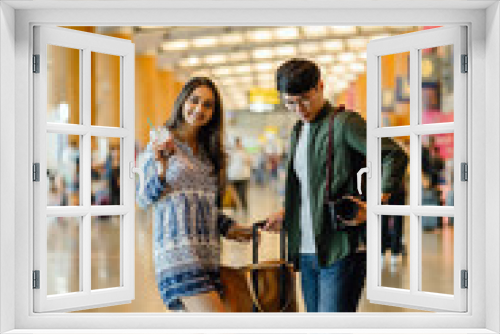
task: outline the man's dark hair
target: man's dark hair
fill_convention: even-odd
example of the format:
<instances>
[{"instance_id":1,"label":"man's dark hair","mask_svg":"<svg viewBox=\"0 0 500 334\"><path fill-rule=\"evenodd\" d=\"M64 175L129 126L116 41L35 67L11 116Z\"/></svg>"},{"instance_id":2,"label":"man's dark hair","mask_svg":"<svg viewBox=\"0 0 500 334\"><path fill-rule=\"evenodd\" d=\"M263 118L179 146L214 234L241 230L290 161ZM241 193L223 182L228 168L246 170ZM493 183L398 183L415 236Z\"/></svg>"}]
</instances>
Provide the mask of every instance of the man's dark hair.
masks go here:
<instances>
[{"instance_id":1,"label":"man's dark hair","mask_svg":"<svg viewBox=\"0 0 500 334\"><path fill-rule=\"evenodd\" d=\"M284 93L292 95L296 95L304 93L316 87L320 79L320 69L314 62L304 59L295 58L288 61L283 64L278 68L276 76L277 88L280 93Z\"/></svg>"}]
</instances>

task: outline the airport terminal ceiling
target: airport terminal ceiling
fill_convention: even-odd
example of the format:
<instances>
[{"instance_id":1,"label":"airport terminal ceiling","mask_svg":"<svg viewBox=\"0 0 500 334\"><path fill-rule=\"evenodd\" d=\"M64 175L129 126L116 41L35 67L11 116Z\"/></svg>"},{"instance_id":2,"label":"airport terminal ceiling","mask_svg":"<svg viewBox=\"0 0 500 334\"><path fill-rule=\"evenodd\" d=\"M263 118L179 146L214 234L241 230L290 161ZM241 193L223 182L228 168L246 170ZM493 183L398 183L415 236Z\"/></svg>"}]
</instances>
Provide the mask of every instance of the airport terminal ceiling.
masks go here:
<instances>
[{"instance_id":1,"label":"airport terminal ceiling","mask_svg":"<svg viewBox=\"0 0 500 334\"><path fill-rule=\"evenodd\" d=\"M118 36L130 36L136 47L136 55L156 55L156 66L160 69L165 69L174 73L177 80L184 83L191 76L208 76L215 80L222 92L226 110L243 110L248 108L246 95L254 87L266 88L275 88L274 75L277 66L285 60L295 57L309 58L320 64L325 80L326 95L331 99L345 91L350 84L354 83L360 74L366 73L366 45L371 40L425 29L431 27L403 26L259 26L228 26L186 27L136 26L138 27L96 27L94 32Z\"/></svg>"}]
</instances>

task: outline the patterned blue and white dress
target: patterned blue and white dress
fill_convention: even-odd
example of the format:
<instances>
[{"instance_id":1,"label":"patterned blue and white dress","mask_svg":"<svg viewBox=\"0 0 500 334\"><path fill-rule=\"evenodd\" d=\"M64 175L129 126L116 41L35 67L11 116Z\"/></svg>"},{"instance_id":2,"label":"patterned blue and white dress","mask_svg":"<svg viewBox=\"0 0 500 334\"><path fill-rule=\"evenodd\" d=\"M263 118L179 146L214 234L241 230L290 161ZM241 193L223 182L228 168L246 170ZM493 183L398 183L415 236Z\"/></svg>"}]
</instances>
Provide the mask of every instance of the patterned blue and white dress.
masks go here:
<instances>
[{"instance_id":1,"label":"patterned blue and white dress","mask_svg":"<svg viewBox=\"0 0 500 334\"><path fill-rule=\"evenodd\" d=\"M137 203L144 209L153 204L154 218L154 235L153 248L155 263L156 279L159 291L166 306L172 310L184 309L179 297L191 296L209 291L221 291L219 274L220 260L220 236L223 228L218 220L218 212L216 204L217 188L217 179L212 173L213 166L206 157L194 156L189 146L175 139L176 151L168 160L165 175L166 184L162 185L159 179L151 143L139 157L138 164L145 174L145 187L143 195L136 194ZM165 186L170 188L166 196L159 198Z\"/></svg>"}]
</instances>

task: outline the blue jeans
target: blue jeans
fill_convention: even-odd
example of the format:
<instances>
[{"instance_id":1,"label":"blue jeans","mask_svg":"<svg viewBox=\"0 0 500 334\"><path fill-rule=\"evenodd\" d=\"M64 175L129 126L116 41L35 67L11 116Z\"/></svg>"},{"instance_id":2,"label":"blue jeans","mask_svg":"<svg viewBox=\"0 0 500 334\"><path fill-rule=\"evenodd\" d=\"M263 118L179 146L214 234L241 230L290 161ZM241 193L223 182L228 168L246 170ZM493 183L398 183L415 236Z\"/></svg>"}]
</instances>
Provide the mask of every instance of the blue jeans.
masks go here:
<instances>
[{"instance_id":1,"label":"blue jeans","mask_svg":"<svg viewBox=\"0 0 500 334\"><path fill-rule=\"evenodd\" d=\"M307 312L355 312L360 298L366 275L366 253L354 253L344 258L334 262L331 266L323 268L319 267L318 260L316 254L302 254L300 260L301 277L303 294Z\"/></svg>"}]
</instances>

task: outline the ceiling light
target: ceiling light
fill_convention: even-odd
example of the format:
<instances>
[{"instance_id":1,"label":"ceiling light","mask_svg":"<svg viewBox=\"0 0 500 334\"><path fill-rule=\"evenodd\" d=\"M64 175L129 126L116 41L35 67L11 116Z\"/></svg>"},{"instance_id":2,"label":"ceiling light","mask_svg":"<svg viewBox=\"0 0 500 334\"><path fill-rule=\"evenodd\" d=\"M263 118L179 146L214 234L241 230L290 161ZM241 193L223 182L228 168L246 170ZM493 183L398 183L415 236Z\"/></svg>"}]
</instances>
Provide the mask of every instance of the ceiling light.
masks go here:
<instances>
[{"instance_id":1,"label":"ceiling light","mask_svg":"<svg viewBox=\"0 0 500 334\"><path fill-rule=\"evenodd\" d=\"M242 77L238 77L238 82L240 83L249 84L253 83L254 78L252 77L254 76L240 76Z\"/></svg>"},{"instance_id":2,"label":"ceiling light","mask_svg":"<svg viewBox=\"0 0 500 334\"><path fill-rule=\"evenodd\" d=\"M235 72L238 73L247 73L252 71L252 69L250 65L242 65L234 67Z\"/></svg>"},{"instance_id":3,"label":"ceiling light","mask_svg":"<svg viewBox=\"0 0 500 334\"><path fill-rule=\"evenodd\" d=\"M302 43L298 45L299 51L305 53L315 53L319 51L320 49L320 44L316 43L312 43L310 42L308 43Z\"/></svg>"},{"instance_id":4,"label":"ceiling light","mask_svg":"<svg viewBox=\"0 0 500 334\"><path fill-rule=\"evenodd\" d=\"M275 31L275 35L277 39L293 39L298 38L299 32L297 28L295 27L286 27L282 28L277 28Z\"/></svg>"},{"instance_id":5,"label":"ceiling light","mask_svg":"<svg viewBox=\"0 0 500 334\"><path fill-rule=\"evenodd\" d=\"M323 47L327 50L334 50L339 51L343 49L343 44L342 40L327 40L323 42Z\"/></svg>"},{"instance_id":6,"label":"ceiling light","mask_svg":"<svg viewBox=\"0 0 500 334\"><path fill-rule=\"evenodd\" d=\"M272 39L272 35L270 31L268 30L253 30L248 32L248 38L254 41L267 41Z\"/></svg>"},{"instance_id":7,"label":"ceiling light","mask_svg":"<svg viewBox=\"0 0 500 334\"><path fill-rule=\"evenodd\" d=\"M353 73L346 73L344 77L347 81L354 81L357 77L357 75Z\"/></svg>"},{"instance_id":8,"label":"ceiling light","mask_svg":"<svg viewBox=\"0 0 500 334\"><path fill-rule=\"evenodd\" d=\"M331 28L334 34L342 35L351 34L355 34L356 32L356 26L333 26Z\"/></svg>"},{"instance_id":9,"label":"ceiling light","mask_svg":"<svg viewBox=\"0 0 500 334\"><path fill-rule=\"evenodd\" d=\"M365 69L364 64L358 63L351 63L349 66L349 67L352 71L356 73L363 72Z\"/></svg>"},{"instance_id":10,"label":"ceiling light","mask_svg":"<svg viewBox=\"0 0 500 334\"><path fill-rule=\"evenodd\" d=\"M188 48L189 44L187 40L176 40L172 41L169 41L164 43L163 45L163 49L166 51L179 50Z\"/></svg>"},{"instance_id":11,"label":"ceiling light","mask_svg":"<svg viewBox=\"0 0 500 334\"><path fill-rule=\"evenodd\" d=\"M328 75L329 71L329 68L323 64L319 63L321 64L318 64L319 68L320 68L320 72L324 74L322 75Z\"/></svg>"},{"instance_id":12,"label":"ceiling light","mask_svg":"<svg viewBox=\"0 0 500 334\"><path fill-rule=\"evenodd\" d=\"M162 29L166 27L163 26L142 26L139 28L145 30L156 29Z\"/></svg>"},{"instance_id":13,"label":"ceiling light","mask_svg":"<svg viewBox=\"0 0 500 334\"><path fill-rule=\"evenodd\" d=\"M246 99L246 93L247 89L245 88L242 89L241 87L237 90L239 91L231 91L230 94L232 97L234 101L245 101Z\"/></svg>"},{"instance_id":14,"label":"ceiling light","mask_svg":"<svg viewBox=\"0 0 500 334\"><path fill-rule=\"evenodd\" d=\"M220 42L223 44L235 44L242 43L243 41L243 36L240 34L234 33L230 33L232 34L225 34L220 36Z\"/></svg>"},{"instance_id":15,"label":"ceiling light","mask_svg":"<svg viewBox=\"0 0 500 334\"><path fill-rule=\"evenodd\" d=\"M212 71L213 74L219 76L230 75L232 72L230 68L228 67L221 67L219 68L214 68Z\"/></svg>"},{"instance_id":16,"label":"ceiling light","mask_svg":"<svg viewBox=\"0 0 500 334\"><path fill-rule=\"evenodd\" d=\"M200 64L200 59L197 57L188 57L190 58L185 58L180 60L180 66L185 67L189 67L196 66Z\"/></svg>"},{"instance_id":17,"label":"ceiling light","mask_svg":"<svg viewBox=\"0 0 500 334\"><path fill-rule=\"evenodd\" d=\"M253 57L258 59L271 58L272 58L273 54L273 50L271 49L258 49L254 51L253 52Z\"/></svg>"},{"instance_id":18,"label":"ceiling light","mask_svg":"<svg viewBox=\"0 0 500 334\"><path fill-rule=\"evenodd\" d=\"M256 65L256 70L260 72L263 71L269 71L273 69L274 65L273 63L259 63L257 64Z\"/></svg>"},{"instance_id":19,"label":"ceiling light","mask_svg":"<svg viewBox=\"0 0 500 334\"><path fill-rule=\"evenodd\" d=\"M347 41L347 44L349 48L355 50L366 49L367 44L367 40L363 38L356 38L352 39L348 39Z\"/></svg>"},{"instance_id":20,"label":"ceiling light","mask_svg":"<svg viewBox=\"0 0 500 334\"><path fill-rule=\"evenodd\" d=\"M302 29L307 37L321 37L327 35L329 31L328 27L324 26L303 26Z\"/></svg>"},{"instance_id":21,"label":"ceiling light","mask_svg":"<svg viewBox=\"0 0 500 334\"><path fill-rule=\"evenodd\" d=\"M225 62L227 59L227 57L225 55L221 54L217 54L215 55L210 55L205 57L204 59L207 64L216 64Z\"/></svg>"},{"instance_id":22,"label":"ceiling light","mask_svg":"<svg viewBox=\"0 0 500 334\"><path fill-rule=\"evenodd\" d=\"M261 81L274 81L275 77L274 78L274 74L270 73L262 73L258 75L258 80Z\"/></svg>"},{"instance_id":23,"label":"ceiling light","mask_svg":"<svg viewBox=\"0 0 500 334\"><path fill-rule=\"evenodd\" d=\"M276 54L280 56L291 56L295 55L296 51L296 48L293 46L282 46L276 48Z\"/></svg>"},{"instance_id":24,"label":"ceiling light","mask_svg":"<svg viewBox=\"0 0 500 334\"><path fill-rule=\"evenodd\" d=\"M193 45L196 47L208 47L213 46L217 44L217 37L213 36L208 36L210 37L206 37L195 39L193 41Z\"/></svg>"},{"instance_id":25,"label":"ceiling light","mask_svg":"<svg viewBox=\"0 0 500 334\"><path fill-rule=\"evenodd\" d=\"M248 53L246 52L236 52L228 54L229 60L234 61L243 61L248 60Z\"/></svg>"},{"instance_id":26,"label":"ceiling light","mask_svg":"<svg viewBox=\"0 0 500 334\"><path fill-rule=\"evenodd\" d=\"M275 66L276 70L278 68L285 63L286 60L279 60L275 62Z\"/></svg>"},{"instance_id":27,"label":"ceiling light","mask_svg":"<svg viewBox=\"0 0 500 334\"><path fill-rule=\"evenodd\" d=\"M334 59L334 56L332 55L321 55L316 58L319 63L327 64L332 63L333 63Z\"/></svg>"},{"instance_id":28,"label":"ceiling light","mask_svg":"<svg viewBox=\"0 0 500 334\"><path fill-rule=\"evenodd\" d=\"M332 72L335 74L341 74L345 72L344 66L342 65L336 65L332 67Z\"/></svg>"},{"instance_id":29,"label":"ceiling light","mask_svg":"<svg viewBox=\"0 0 500 334\"><path fill-rule=\"evenodd\" d=\"M192 73L192 76L195 77L210 77L211 75L210 71L208 70L204 69L202 70L198 70Z\"/></svg>"},{"instance_id":30,"label":"ceiling light","mask_svg":"<svg viewBox=\"0 0 500 334\"><path fill-rule=\"evenodd\" d=\"M361 29L362 31L371 32L378 31L382 31L386 28L383 26L362 26Z\"/></svg>"},{"instance_id":31,"label":"ceiling light","mask_svg":"<svg viewBox=\"0 0 500 334\"><path fill-rule=\"evenodd\" d=\"M390 37L392 35L386 34L381 34L379 35L375 35L370 37L370 40L375 40L377 39Z\"/></svg>"},{"instance_id":32,"label":"ceiling light","mask_svg":"<svg viewBox=\"0 0 500 334\"><path fill-rule=\"evenodd\" d=\"M241 109L245 108L247 104L245 100L243 98L242 100L238 100L233 103L235 109Z\"/></svg>"},{"instance_id":33,"label":"ceiling light","mask_svg":"<svg viewBox=\"0 0 500 334\"><path fill-rule=\"evenodd\" d=\"M235 77L227 77L223 79L222 82L224 86L231 86L237 83L237 81Z\"/></svg>"},{"instance_id":34,"label":"ceiling light","mask_svg":"<svg viewBox=\"0 0 500 334\"><path fill-rule=\"evenodd\" d=\"M348 85L347 81L343 80L338 80L333 86L333 90L338 93L339 92L340 92L348 87Z\"/></svg>"},{"instance_id":35,"label":"ceiling light","mask_svg":"<svg viewBox=\"0 0 500 334\"><path fill-rule=\"evenodd\" d=\"M350 52L343 52L345 53L341 53L338 57L339 60L343 62L351 62L355 60L355 56L354 53Z\"/></svg>"}]
</instances>

